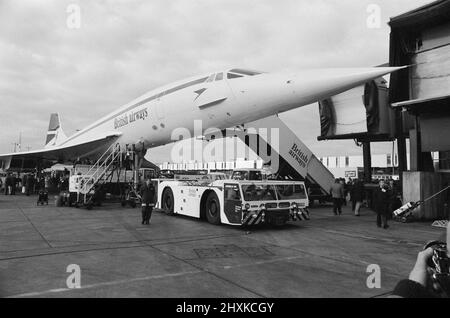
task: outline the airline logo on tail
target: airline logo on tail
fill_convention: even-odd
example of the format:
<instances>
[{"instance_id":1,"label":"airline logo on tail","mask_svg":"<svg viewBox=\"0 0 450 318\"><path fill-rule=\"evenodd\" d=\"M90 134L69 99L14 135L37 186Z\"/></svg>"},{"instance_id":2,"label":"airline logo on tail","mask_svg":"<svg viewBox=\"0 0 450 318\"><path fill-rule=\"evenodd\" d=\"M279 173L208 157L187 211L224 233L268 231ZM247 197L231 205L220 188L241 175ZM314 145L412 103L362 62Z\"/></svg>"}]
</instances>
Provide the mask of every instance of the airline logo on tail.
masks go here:
<instances>
[{"instance_id":1,"label":"airline logo on tail","mask_svg":"<svg viewBox=\"0 0 450 318\"><path fill-rule=\"evenodd\" d=\"M63 131L60 122L59 118L59 114L55 113L51 113L50 120L44 148L47 148L56 146L62 142L67 139L67 137Z\"/></svg>"}]
</instances>

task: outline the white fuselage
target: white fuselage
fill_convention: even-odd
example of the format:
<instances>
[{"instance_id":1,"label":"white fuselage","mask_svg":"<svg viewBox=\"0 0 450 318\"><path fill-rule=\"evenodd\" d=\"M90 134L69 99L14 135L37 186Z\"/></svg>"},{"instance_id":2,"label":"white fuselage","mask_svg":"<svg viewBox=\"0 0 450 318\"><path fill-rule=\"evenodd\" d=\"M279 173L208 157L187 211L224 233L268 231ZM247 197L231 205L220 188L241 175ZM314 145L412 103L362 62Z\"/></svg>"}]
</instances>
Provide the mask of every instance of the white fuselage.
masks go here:
<instances>
[{"instance_id":1,"label":"white fuselage","mask_svg":"<svg viewBox=\"0 0 450 318\"><path fill-rule=\"evenodd\" d=\"M121 132L118 142L122 145L143 142L145 149L169 143L178 140L178 136L173 136L173 132L177 129L189 131L192 137L202 135L204 131L194 131L194 122L200 119L203 130L209 128L224 129L293 109L334 95L393 71L398 68L357 68L355 69L338 69L306 70L296 74L274 74L264 73L227 79L227 71L214 73L207 82L208 75L195 77L156 89L127 104L70 137L57 146L68 146L90 140L106 132ZM214 80L214 75L222 73L222 80Z\"/></svg>"}]
</instances>

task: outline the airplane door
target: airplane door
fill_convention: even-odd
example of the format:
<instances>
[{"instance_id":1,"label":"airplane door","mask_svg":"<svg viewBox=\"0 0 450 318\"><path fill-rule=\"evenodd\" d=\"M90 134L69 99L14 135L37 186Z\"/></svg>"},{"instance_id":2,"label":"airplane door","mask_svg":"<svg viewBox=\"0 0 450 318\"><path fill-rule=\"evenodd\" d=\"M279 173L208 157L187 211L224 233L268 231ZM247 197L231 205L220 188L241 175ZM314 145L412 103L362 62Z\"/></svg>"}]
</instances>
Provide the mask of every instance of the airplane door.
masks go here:
<instances>
[{"instance_id":1,"label":"airplane door","mask_svg":"<svg viewBox=\"0 0 450 318\"><path fill-rule=\"evenodd\" d=\"M230 223L240 224L242 219L242 202L240 194L240 190L238 184L224 184L224 212L227 218Z\"/></svg>"}]
</instances>

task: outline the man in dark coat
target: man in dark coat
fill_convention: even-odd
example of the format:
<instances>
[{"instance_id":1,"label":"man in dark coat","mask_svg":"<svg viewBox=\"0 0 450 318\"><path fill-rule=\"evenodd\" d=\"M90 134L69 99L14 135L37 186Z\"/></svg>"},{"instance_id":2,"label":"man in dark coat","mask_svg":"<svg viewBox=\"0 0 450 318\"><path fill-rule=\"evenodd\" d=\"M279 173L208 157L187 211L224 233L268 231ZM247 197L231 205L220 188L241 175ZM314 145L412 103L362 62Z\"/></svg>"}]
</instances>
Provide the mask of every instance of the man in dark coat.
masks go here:
<instances>
[{"instance_id":1,"label":"man in dark coat","mask_svg":"<svg viewBox=\"0 0 450 318\"><path fill-rule=\"evenodd\" d=\"M142 201L142 224L150 225L149 224L153 208L155 204L155 189L152 182L150 178L147 178L145 182L140 189Z\"/></svg>"},{"instance_id":2,"label":"man in dark coat","mask_svg":"<svg viewBox=\"0 0 450 318\"><path fill-rule=\"evenodd\" d=\"M8 173L5 179L5 195L11 194L10 190L12 179L11 181L11 177L10 173Z\"/></svg>"},{"instance_id":3,"label":"man in dark coat","mask_svg":"<svg viewBox=\"0 0 450 318\"><path fill-rule=\"evenodd\" d=\"M12 174L11 179L11 190L10 194L13 195L17 194L16 193L17 181L17 179L15 175L16 174Z\"/></svg>"},{"instance_id":4,"label":"man in dark coat","mask_svg":"<svg viewBox=\"0 0 450 318\"><path fill-rule=\"evenodd\" d=\"M364 193L364 187L363 183L359 180L355 180L351 188L350 193L350 198L352 202L352 211L354 211L356 217L361 215L359 213L361 205L363 201Z\"/></svg>"},{"instance_id":5,"label":"man in dark coat","mask_svg":"<svg viewBox=\"0 0 450 318\"><path fill-rule=\"evenodd\" d=\"M34 194L35 180L33 173L28 176L27 182L27 184L26 195L29 196L31 192L31 194Z\"/></svg>"},{"instance_id":6,"label":"man in dark coat","mask_svg":"<svg viewBox=\"0 0 450 318\"><path fill-rule=\"evenodd\" d=\"M391 212L389 208L391 199L391 192L389 191L389 187L384 180L380 180L379 184L379 188L376 189L374 195L375 206L375 210L377 214L377 226L386 229L389 227L387 223L387 215Z\"/></svg>"}]
</instances>

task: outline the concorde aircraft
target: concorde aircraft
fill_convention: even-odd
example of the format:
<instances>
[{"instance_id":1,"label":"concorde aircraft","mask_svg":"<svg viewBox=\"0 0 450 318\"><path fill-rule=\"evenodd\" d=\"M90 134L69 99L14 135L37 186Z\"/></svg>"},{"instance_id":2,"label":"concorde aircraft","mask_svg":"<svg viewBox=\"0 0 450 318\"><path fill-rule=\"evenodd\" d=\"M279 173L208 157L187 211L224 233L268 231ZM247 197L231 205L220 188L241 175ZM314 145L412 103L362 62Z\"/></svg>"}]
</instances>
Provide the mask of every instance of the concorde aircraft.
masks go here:
<instances>
[{"instance_id":1,"label":"concorde aircraft","mask_svg":"<svg viewBox=\"0 0 450 318\"><path fill-rule=\"evenodd\" d=\"M64 162L80 158L96 159L114 143L124 146L129 145L140 145L142 157L147 149L173 142L172 131L177 128L187 128L193 137L197 137L194 130L194 121L201 120L203 130L211 127L222 129L230 128L316 102L340 93L362 84L368 81L395 71L402 67L373 67L363 68L310 69L297 72L275 73L267 73L238 68L221 71L185 79L153 90L117 109L69 137L64 134L57 114L51 115L45 146L38 150L5 154L0 155L0 166L5 170L23 164L24 160L40 161L45 160Z\"/></svg>"}]
</instances>

